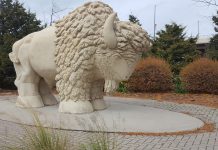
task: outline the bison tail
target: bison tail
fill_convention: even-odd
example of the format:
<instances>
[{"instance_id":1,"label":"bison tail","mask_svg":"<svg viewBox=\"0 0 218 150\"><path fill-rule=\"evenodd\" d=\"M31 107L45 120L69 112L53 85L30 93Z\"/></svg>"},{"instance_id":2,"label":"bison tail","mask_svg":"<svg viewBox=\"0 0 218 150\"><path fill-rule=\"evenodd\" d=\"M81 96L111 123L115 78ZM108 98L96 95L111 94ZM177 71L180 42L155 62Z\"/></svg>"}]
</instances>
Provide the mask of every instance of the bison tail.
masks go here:
<instances>
[{"instance_id":1,"label":"bison tail","mask_svg":"<svg viewBox=\"0 0 218 150\"><path fill-rule=\"evenodd\" d=\"M20 62L15 52L13 50L10 54L9 52L9 57L12 62L15 63L20 63Z\"/></svg>"},{"instance_id":2,"label":"bison tail","mask_svg":"<svg viewBox=\"0 0 218 150\"><path fill-rule=\"evenodd\" d=\"M15 63L20 63L18 56L18 53L20 48L23 43L23 40L22 39L18 41L13 44L12 52L10 54L9 52L9 57L12 62Z\"/></svg>"}]
</instances>

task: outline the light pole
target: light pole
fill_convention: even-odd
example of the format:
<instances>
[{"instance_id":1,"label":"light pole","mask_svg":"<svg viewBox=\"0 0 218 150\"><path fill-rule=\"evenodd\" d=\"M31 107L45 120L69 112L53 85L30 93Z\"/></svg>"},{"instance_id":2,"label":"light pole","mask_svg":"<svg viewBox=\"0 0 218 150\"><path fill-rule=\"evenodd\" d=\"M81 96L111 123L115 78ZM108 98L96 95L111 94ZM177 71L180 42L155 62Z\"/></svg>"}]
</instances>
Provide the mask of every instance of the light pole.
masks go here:
<instances>
[{"instance_id":1,"label":"light pole","mask_svg":"<svg viewBox=\"0 0 218 150\"><path fill-rule=\"evenodd\" d=\"M197 29L198 29L197 37L199 38L200 32L200 21L198 19L198 25L197 23L198 27Z\"/></svg>"},{"instance_id":2,"label":"light pole","mask_svg":"<svg viewBox=\"0 0 218 150\"><path fill-rule=\"evenodd\" d=\"M0 15L2 15L3 11L3 5L1 0L0 2ZM2 31L3 25L3 20L2 22L3 18L2 18L0 22L0 31Z\"/></svg>"},{"instance_id":3,"label":"light pole","mask_svg":"<svg viewBox=\"0 0 218 150\"><path fill-rule=\"evenodd\" d=\"M157 27L156 22L156 5L155 3L154 10L154 36L153 37L155 41L156 38L156 25Z\"/></svg>"}]
</instances>

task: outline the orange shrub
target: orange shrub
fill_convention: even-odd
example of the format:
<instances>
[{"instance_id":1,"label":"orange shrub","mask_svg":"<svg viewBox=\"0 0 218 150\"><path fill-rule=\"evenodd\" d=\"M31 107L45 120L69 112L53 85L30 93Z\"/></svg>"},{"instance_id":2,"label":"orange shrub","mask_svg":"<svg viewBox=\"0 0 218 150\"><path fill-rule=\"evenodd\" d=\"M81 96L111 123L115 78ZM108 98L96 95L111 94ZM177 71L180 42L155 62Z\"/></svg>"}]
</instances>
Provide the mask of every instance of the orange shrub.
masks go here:
<instances>
[{"instance_id":1,"label":"orange shrub","mask_svg":"<svg viewBox=\"0 0 218 150\"><path fill-rule=\"evenodd\" d=\"M186 89L191 92L198 93L209 93L218 94L218 62L206 58L202 58L197 60L183 68L180 75L183 83L184 83Z\"/></svg>"},{"instance_id":2,"label":"orange shrub","mask_svg":"<svg viewBox=\"0 0 218 150\"><path fill-rule=\"evenodd\" d=\"M165 61L161 59L152 57L149 57L139 62L136 67L134 72L127 83L127 87L128 91L133 92L155 92L168 91L172 89L172 72L171 72L169 64Z\"/></svg>"}]
</instances>

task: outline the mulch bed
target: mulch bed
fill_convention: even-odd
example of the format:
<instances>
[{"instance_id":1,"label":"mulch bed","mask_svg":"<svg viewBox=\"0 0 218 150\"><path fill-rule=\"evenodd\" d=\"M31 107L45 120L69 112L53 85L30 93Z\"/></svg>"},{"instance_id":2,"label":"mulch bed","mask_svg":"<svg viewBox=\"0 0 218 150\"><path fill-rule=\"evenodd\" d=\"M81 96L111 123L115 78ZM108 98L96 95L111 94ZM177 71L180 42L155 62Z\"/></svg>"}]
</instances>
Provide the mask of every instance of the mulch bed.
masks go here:
<instances>
[{"instance_id":1,"label":"mulch bed","mask_svg":"<svg viewBox=\"0 0 218 150\"><path fill-rule=\"evenodd\" d=\"M1 90L0 88L0 96L7 96L14 95L18 95L18 94L17 90Z\"/></svg>"},{"instance_id":2,"label":"mulch bed","mask_svg":"<svg viewBox=\"0 0 218 150\"><path fill-rule=\"evenodd\" d=\"M161 102L165 101L172 102L180 104L188 104L201 105L214 108L218 108L218 95L206 94L185 94L167 93L119 93L117 92L112 95L114 96L121 97L138 98L145 100L147 99L151 99L156 100Z\"/></svg>"},{"instance_id":3,"label":"mulch bed","mask_svg":"<svg viewBox=\"0 0 218 150\"><path fill-rule=\"evenodd\" d=\"M158 133L150 133L136 132L132 132L118 133L122 135L138 136L169 136L178 135L193 134L199 133L212 132L215 130L215 124L211 123L205 123L203 127L193 130L189 131L172 132Z\"/></svg>"},{"instance_id":4,"label":"mulch bed","mask_svg":"<svg viewBox=\"0 0 218 150\"><path fill-rule=\"evenodd\" d=\"M174 102L180 104L188 104L201 105L214 108L218 108L218 95L208 94L185 94L167 93L122 93L116 92L112 94L112 96L123 97L135 98L139 98L144 100L149 99L151 99L163 102L163 101ZM0 90L0 96L18 95L16 94L18 94L16 90ZM56 94L57 94L57 92L53 92Z\"/></svg>"}]
</instances>

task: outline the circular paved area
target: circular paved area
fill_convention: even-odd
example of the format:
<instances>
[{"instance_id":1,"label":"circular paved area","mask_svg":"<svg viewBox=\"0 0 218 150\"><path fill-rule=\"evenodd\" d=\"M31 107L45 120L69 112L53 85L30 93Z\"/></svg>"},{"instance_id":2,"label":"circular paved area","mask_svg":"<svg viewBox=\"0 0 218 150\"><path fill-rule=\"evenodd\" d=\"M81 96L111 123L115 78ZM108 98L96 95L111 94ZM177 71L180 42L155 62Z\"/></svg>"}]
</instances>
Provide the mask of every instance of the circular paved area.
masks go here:
<instances>
[{"instance_id":1,"label":"circular paved area","mask_svg":"<svg viewBox=\"0 0 218 150\"><path fill-rule=\"evenodd\" d=\"M177 112L186 112L192 114L192 116L196 117L204 121L209 122L215 123L216 127L215 131L211 133L204 133L194 134L167 136L134 136L115 134L109 134L111 139L115 137L118 145L121 150L218 150L218 129L217 131L218 123L218 109L210 108L206 107L187 104L177 104L169 102L158 102L153 100L139 101L135 101L135 99L128 99L129 104L143 105L151 107L159 108ZM12 143L13 139L19 137L23 134L23 128L18 124L0 120L0 150L3 145L7 144L8 142ZM62 132L67 132L67 134L74 145L78 143L86 143L89 137L93 135L94 133L79 131L59 131ZM0 100L10 100L16 98L13 96L5 96L0 98Z\"/></svg>"},{"instance_id":2,"label":"circular paved area","mask_svg":"<svg viewBox=\"0 0 218 150\"><path fill-rule=\"evenodd\" d=\"M146 106L135 100L130 101L135 103L130 104L128 100L122 100L118 98L105 97L108 108L104 110L94 112L85 114L66 114L58 112L58 105L32 109L23 109L15 106L15 100L5 101L0 101L0 106L4 106L0 108L0 119L7 121L29 125L35 125L33 118L33 113L37 114L41 123L45 127L56 128L60 129L86 131L99 131L99 126L101 131L106 132L122 132L155 133L168 133L186 131L191 131L195 130L204 126L204 124L201 120L186 114L182 113L175 112L163 109L155 108Z\"/></svg>"}]
</instances>

